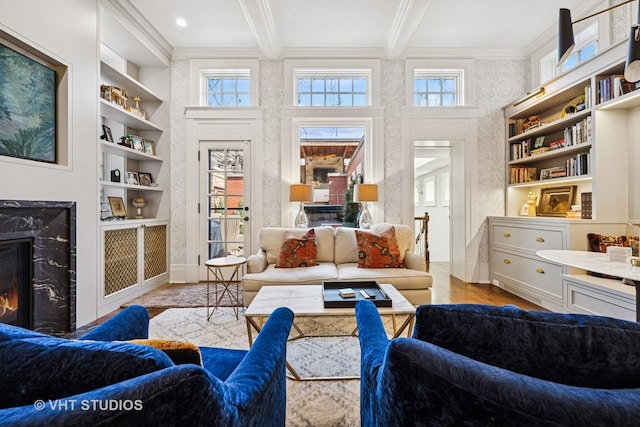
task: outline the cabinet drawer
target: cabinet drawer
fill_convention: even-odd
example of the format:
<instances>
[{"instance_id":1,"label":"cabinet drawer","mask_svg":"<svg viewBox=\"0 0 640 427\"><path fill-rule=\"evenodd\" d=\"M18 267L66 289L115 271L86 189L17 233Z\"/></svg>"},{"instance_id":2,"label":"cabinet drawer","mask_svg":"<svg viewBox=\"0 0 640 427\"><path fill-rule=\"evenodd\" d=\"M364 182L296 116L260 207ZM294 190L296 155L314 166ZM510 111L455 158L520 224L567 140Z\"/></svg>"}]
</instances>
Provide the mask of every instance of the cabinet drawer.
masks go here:
<instances>
[{"instance_id":1,"label":"cabinet drawer","mask_svg":"<svg viewBox=\"0 0 640 427\"><path fill-rule=\"evenodd\" d=\"M600 291L595 290L578 282L574 282L569 280L565 280L567 296L567 307L570 312L582 313L605 316L632 321L636 321L636 315L635 298L632 296L625 298L606 292L606 290Z\"/></svg>"},{"instance_id":2,"label":"cabinet drawer","mask_svg":"<svg viewBox=\"0 0 640 427\"><path fill-rule=\"evenodd\" d=\"M564 240L563 232L559 230L526 228L508 225L495 225L492 229L492 238L494 244L506 245L527 250L536 251L546 249L564 249L563 244Z\"/></svg>"},{"instance_id":3,"label":"cabinet drawer","mask_svg":"<svg viewBox=\"0 0 640 427\"><path fill-rule=\"evenodd\" d=\"M493 273L531 287L538 291L548 294L560 300L563 298L562 285L562 276L563 270L561 266L544 261L537 257L527 257L510 253L497 249L492 249L493 267Z\"/></svg>"}]
</instances>

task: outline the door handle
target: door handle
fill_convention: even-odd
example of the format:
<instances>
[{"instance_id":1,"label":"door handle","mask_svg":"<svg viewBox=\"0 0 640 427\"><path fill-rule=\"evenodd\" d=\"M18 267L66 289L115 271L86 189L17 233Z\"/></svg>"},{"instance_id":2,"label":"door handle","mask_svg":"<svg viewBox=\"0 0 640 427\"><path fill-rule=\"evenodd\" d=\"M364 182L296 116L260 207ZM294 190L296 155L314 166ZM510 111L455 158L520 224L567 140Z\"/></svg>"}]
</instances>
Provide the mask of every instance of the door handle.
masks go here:
<instances>
[{"instance_id":1,"label":"door handle","mask_svg":"<svg viewBox=\"0 0 640 427\"><path fill-rule=\"evenodd\" d=\"M537 237L535 240L537 241L535 242L544 242L545 240L545 239L541 237Z\"/></svg>"},{"instance_id":2,"label":"door handle","mask_svg":"<svg viewBox=\"0 0 640 427\"><path fill-rule=\"evenodd\" d=\"M537 267L536 272L541 274L545 274L545 272L542 268L538 268Z\"/></svg>"},{"instance_id":3,"label":"door handle","mask_svg":"<svg viewBox=\"0 0 640 427\"><path fill-rule=\"evenodd\" d=\"M243 221L249 221L249 217L248 216L244 216L246 217L243 217Z\"/></svg>"},{"instance_id":4,"label":"door handle","mask_svg":"<svg viewBox=\"0 0 640 427\"><path fill-rule=\"evenodd\" d=\"M503 236L506 238L507 238L511 237L510 233L506 232L502 234L504 235Z\"/></svg>"},{"instance_id":5,"label":"door handle","mask_svg":"<svg viewBox=\"0 0 640 427\"><path fill-rule=\"evenodd\" d=\"M504 259L504 263L506 264L510 264L512 262L508 259Z\"/></svg>"}]
</instances>

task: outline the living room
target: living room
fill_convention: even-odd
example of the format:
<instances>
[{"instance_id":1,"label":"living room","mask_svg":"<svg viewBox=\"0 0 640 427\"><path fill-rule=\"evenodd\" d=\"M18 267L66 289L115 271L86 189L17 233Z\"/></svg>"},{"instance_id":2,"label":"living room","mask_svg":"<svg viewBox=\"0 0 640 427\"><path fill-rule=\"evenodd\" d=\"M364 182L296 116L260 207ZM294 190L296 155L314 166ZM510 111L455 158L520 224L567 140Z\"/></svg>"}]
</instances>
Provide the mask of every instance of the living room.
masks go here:
<instances>
[{"instance_id":1,"label":"living room","mask_svg":"<svg viewBox=\"0 0 640 427\"><path fill-rule=\"evenodd\" d=\"M172 48L129 2L104 2L102 14L98 5L91 2L64 3L56 6L38 1L3 7L2 29L8 35L67 66L68 113L58 114L70 137L59 148L57 165L3 157L2 179L8 183L20 176L19 185L3 187L4 200L43 200L76 202L76 327L88 323L118 307L122 301L111 302L97 285L103 282L100 214L95 209L104 202L96 183L101 155L96 144L87 143L99 139L101 131L96 96L86 95L95 93L100 41L108 29L101 21L106 14L124 15L129 29L142 38L167 70L157 77L151 67L151 79L158 79L156 93L173 102L161 105L154 114L165 130L158 146L172 162L156 179L164 179L170 190L163 193L161 206L142 210L157 209L157 217L169 219L169 281L195 281L202 276L197 265L199 233L197 213L186 206L197 206L199 195L190 190L197 187L197 178L188 173L193 167L192 160L180 147L198 143L190 140L184 116L185 108L196 104L189 77L203 57L222 58L216 65L233 64L259 68L261 118L256 120L255 108L242 113L253 123L242 129L243 136L260 143L253 155L256 171L253 175L251 205L260 207L251 220L250 246L259 227L290 223L296 211L286 196L288 184L297 181L294 154L293 129L305 120L320 120L292 107L283 107L283 96L288 97L290 71L301 64L317 66L319 53L301 55L300 50L291 50L290 57L303 59L286 59L286 48L276 59L266 58L259 48L234 50L224 46L214 46L209 49ZM446 61L442 50L412 48L398 56L412 59L385 59L381 49L351 49L353 60L344 59L344 52L332 63L337 66L369 66L380 81L374 81L372 107L351 110L351 121L365 126L373 137L369 139L366 182L380 183L380 201L371 205L374 221L413 224L413 192L395 190L413 187L413 178L407 165L412 163L413 141L422 140L454 141L452 151L461 174L452 176L452 203L457 212L452 217L452 275L473 284L489 282L487 216L503 214L504 182L499 165L504 162L502 106L535 87L535 71L531 64L532 52L510 49L499 51L490 47L459 50ZM427 65L433 67L456 67L467 71L465 91L466 106L452 109L401 108L406 102L405 86L411 69ZM78 24L52 30L50 16L60 17L56 22L73 22ZM541 49L551 49L553 35L549 32L548 40ZM423 5L412 10L422 16ZM145 28L147 39L135 31ZM552 27L556 19L550 16L547 24ZM125 296L129 299L138 296L135 292ZM333 112L323 118L331 122ZM266 165L281 165L278 170ZM158 39L147 40L154 33ZM40 18L43 25L34 25Z\"/></svg>"}]
</instances>

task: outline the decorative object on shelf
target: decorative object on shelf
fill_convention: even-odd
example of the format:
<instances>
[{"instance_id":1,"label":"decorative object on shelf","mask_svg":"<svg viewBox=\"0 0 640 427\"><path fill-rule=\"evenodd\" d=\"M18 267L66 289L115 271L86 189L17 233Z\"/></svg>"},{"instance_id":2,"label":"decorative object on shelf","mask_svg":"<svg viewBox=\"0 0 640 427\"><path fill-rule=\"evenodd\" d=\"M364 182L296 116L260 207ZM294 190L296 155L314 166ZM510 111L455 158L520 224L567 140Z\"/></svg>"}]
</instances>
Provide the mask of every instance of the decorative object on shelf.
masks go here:
<instances>
[{"instance_id":1,"label":"decorative object on shelf","mask_svg":"<svg viewBox=\"0 0 640 427\"><path fill-rule=\"evenodd\" d=\"M155 155L155 142L151 140L145 139L144 140L144 151L146 154Z\"/></svg>"},{"instance_id":2,"label":"decorative object on shelf","mask_svg":"<svg viewBox=\"0 0 640 427\"><path fill-rule=\"evenodd\" d=\"M523 127L525 131L541 126L542 122L540 116L534 115L527 117L523 124Z\"/></svg>"},{"instance_id":3,"label":"decorative object on shelf","mask_svg":"<svg viewBox=\"0 0 640 427\"><path fill-rule=\"evenodd\" d=\"M113 169L115 170L111 170L110 178L111 182L120 183L121 181L121 173L119 169Z\"/></svg>"},{"instance_id":4,"label":"decorative object on shelf","mask_svg":"<svg viewBox=\"0 0 640 427\"><path fill-rule=\"evenodd\" d=\"M140 118L144 120L146 120L145 112L141 110L139 104L141 100L137 95L133 99L135 105L131 110L132 113Z\"/></svg>"},{"instance_id":5,"label":"decorative object on shelf","mask_svg":"<svg viewBox=\"0 0 640 427\"><path fill-rule=\"evenodd\" d=\"M304 210L303 202L309 202L313 201L313 187L308 184L290 184L289 195L289 202L299 202L299 210L297 215L294 221L294 226L297 227L304 228L308 227L308 219L306 214Z\"/></svg>"},{"instance_id":6,"label":"decorative object on shelf","mask_svg":"<svg viewBox=\"0 0 640 427\"><path fill-rule=\"evenodd\" d=\"M109 142L114 142L114 141L111 130L109 127L103 124L102 127L103 133L101 137L102 140L105 140Z\"/></svg>"},{"instance_id":7,"label":"decorative object on shelf","mask_svg":"<svg viewBox=\"0 0 640 427\"><path fill-rule=\"evenodd\" d=\"M0 155L56 164L57 138L56 120L57 114L56 92L57 88L57 74L54 68L44 65L46 58L41 55L27 53L28 47L21 53L0 43L0 68L2 76L2 97L0 97L0 142Z\"/></svg>"},{"instance_id":8,"label":"decorative object on shelf","mask_svg":"<svg viewBox=\"0 0 640 427\"><path fill-rule=\"evenodd\" d=\"M520 214L528 216L533 217L537 216L537 195L532 192L528 192L528 198L527 203L523 205Z\"/></svg>"},{"instance_id":9,"label":"decorative object on shelf","mask_svg":"<svg viewBox=\"0 0 640 427\"><path fill-rule=\"evenodd\" d=\"M570 208L573 203L573 197L576 187L577 186L563 186L565 187L543 188L541 189L540 202L540 207L537 215L544 216L565 217Z\"/></svg>"},{"instance_id":10,"label":"decorative object on shelf","mask_svg":"<svg viewBox=\"0 0 640 427\"><path fill-rule=\"evenodd\" d=\"M151 186L152 184L152 177L150 173L142 172L138 172L139 180L140 185L145 186Z\"/></svg>"},{"instance_id":11,"label":"decorative object on shelf","mask_svg":"<svg viewBox=\"0 0 640 427\"><path fill-rule=\"evenodd\" d=\"M122 136L121 138L120 136L120 141L118 144L126 147L131 148L131 142L128 138L127 136Z\"/></svg>"},{"instance_id":12,"label":"decorative object on shelf","mask_svg":"<svg viewBox=\"0 0 640 427\"><path fill-rule=\"evenodd\" d=\"M117 218L125 218L127 215L126 208L122 197L113 197L109 196L108 199L112 214L112 217Z\"/></svg>"},{"instance_id":13,"label":"decorative object on shelf","mask_svg":"<svg viewBox=\"0 0 640 427\"><path fill-rule=\"evenodd\" d=\"M147 204L145 199L141 197L137 197L132 200L132 203L135 208L136 206L136 219L141 219L145 217L142 215L142 208Z\"/></svg>"},{"instance_id":14,"label":"decorative object on shelf","mask_svg":"<svg viewBox=\"0 0 640 427\"><path fill-rule=\"evenodd\" d=\"M127 172L127 177L126 184L135 185L140 185L139 177L138 172L128 171Z\"/></svg>"},{"instance_id":15,"label":"decorative object on shelf","mask_svg":"<svg viewBox=\"0 0 640 427\"><path fill-rule=\"evenodd\" d=\"M585 109L585 95L583 94L576 97L569 102L563 109L561 113L561 119L571 114L581 111Z\"/></svg>"},{"instance_id":16,"label":"decorative object on shelf","mask_svg":"<svg viewBox=\"0 0 640 427\"><path fill-rule=\"evenodd\" d=\"M357 184L354 188L354 202L359 203L363 203L363 209L359 219L359 227L365 229L370 229L373 224L373 220L368 208L368 202L378 202L378 188L377 184Z\"/></svg>"},{"instance_id":17,"label":"decorative object on shelf","mask_svg":"<svg viewBox=\"0 0 640 427\"><path fill-rule=\"evenodd\" d=\"M558 51L558 65L561 65L572 53L575 43L572 25L632 2L633 0L627 0L620 3L572 22L570 9L561 8L559 12L559 16ZM635 82L640 80L640 9L639 7L637 23L631 27L629 41L629 46L624 75L626 81Z\"/></svg>"}]
</instances>

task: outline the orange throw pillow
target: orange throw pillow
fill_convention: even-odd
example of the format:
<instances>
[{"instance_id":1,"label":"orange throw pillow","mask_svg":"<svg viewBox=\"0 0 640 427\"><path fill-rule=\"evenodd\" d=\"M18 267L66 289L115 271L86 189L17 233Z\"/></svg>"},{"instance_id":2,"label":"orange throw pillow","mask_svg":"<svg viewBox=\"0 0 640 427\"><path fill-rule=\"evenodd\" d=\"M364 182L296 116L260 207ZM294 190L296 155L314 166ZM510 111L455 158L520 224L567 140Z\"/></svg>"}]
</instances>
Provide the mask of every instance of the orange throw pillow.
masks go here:
<instances>
[{"instance_id":1,"label":"orange throw pillow","mask_svg":"<svg viewBox=\"0 0 640 427\"><path fill-rule=\"evenodd\" d=\"M399 250L394 227L391 227L379 235L374 234L370 232L359 230L355 230L355 233L358 246L359 268L396 268L403 267L403 260Z\"/></svg>"},{"instance_id":2,"label":"orange throw pillow","mask_svg":"<svg viewBox=\"0 0 640 427\"><path fill-rule=\"evenodd\" d=\"M283 239L276 268L285 268L306 267L318 265L317 258L317 242L314 228L310 229L307 233L299 238L295 237L291 232L287 231L283 234Z\"/></svg>"}]
</instances>

